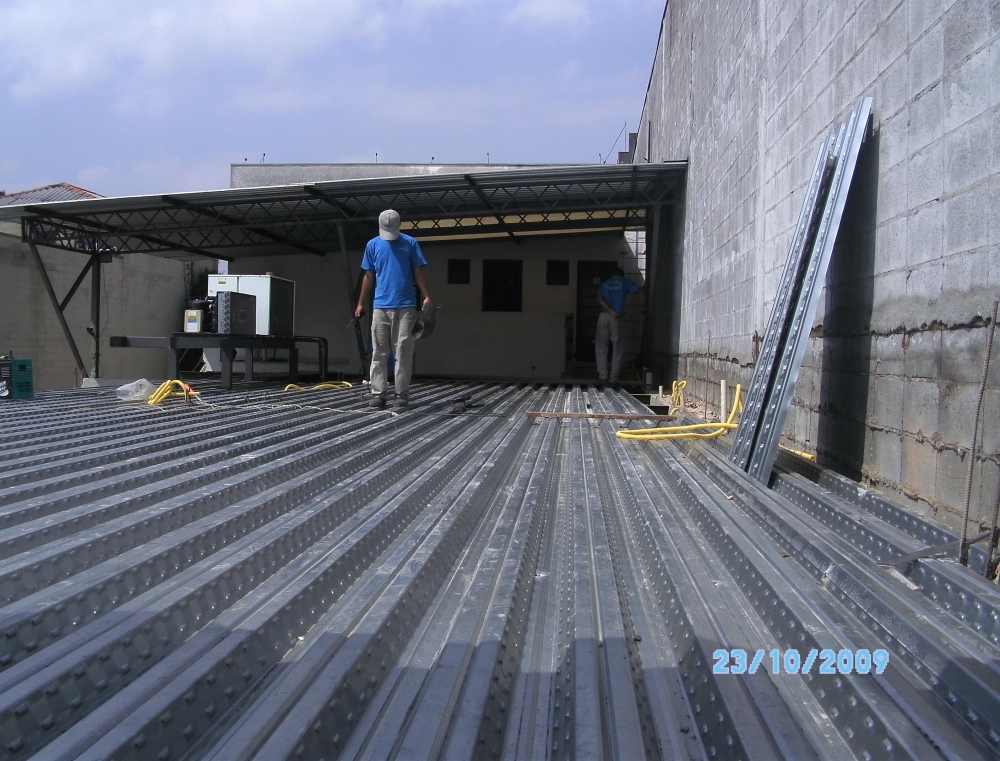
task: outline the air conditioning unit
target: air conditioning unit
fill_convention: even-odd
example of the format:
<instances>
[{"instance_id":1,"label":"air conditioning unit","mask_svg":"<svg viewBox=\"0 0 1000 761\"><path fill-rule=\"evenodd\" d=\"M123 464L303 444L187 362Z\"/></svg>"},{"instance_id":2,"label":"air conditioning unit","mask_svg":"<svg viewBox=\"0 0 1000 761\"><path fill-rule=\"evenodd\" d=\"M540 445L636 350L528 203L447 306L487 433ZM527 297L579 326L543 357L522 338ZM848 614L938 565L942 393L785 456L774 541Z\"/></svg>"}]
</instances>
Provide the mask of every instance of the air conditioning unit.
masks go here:
<instances>
[{"instance_id":1,"label":"air conditioning unit","mask_svg":"<svg viewBox=\"0 0 1000 761\"><path fill-rule=\"evenodd\" d=\"M256 324L254 332L259 335L290 336L295 334L294 314L295 296L295 282L271 275L211 275L209 279L208 296L213 297L222 292L235 292L256 296Z\"/></svg>"}]
</instances>

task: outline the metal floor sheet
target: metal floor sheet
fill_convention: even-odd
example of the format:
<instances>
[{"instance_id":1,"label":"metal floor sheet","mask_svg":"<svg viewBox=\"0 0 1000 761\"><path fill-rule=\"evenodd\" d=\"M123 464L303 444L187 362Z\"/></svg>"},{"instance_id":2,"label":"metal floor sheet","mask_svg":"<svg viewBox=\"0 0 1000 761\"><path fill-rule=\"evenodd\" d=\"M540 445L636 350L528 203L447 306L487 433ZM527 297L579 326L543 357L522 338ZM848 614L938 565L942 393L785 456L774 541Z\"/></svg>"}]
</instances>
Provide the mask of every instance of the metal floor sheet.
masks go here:
<instances>
[{"instance_id":1,"label":"metal floor sheet","mask_svg":"<svg viewBox=\"0 0 1000 761\"><path fill-rule=\"evenodd\" d=\"M626 421L526 417L526 411L648 413L627 393L585 387L442 383L414 385L411 407L399 414L369 410L358 389L295 392L257 382L230 393L204 386L195 403L127 404L99 389L39 393L33 402L0 402L0 757L15 759L789 759L996 759L1000 745L1000 600L996 586L946 558L921 559L893 568L879 563L949 539L948 532L817 468L782 460L770 490L729 463L724 444L621 441L614 434ZM466 412L451 413L456 399L473 400Z\"/></svg>"}]
</instances>

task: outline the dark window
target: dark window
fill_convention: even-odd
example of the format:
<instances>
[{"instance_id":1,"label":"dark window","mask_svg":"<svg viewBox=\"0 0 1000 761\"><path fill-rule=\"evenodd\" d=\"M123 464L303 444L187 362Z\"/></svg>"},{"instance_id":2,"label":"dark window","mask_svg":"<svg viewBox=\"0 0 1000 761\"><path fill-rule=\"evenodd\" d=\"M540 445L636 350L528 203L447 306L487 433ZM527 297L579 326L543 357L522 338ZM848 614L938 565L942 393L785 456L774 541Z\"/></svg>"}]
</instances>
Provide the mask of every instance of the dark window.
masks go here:
<instances>
[{"instance_id":1,"label":"dark window","mask_svg":"<svg viewBox=\"0 0 1000 761\"><path fill-rule=\"evenodd\" d=\"M570 281L569 260L547 260L546 281L546 285L569 285Z\"/></svg>"},{"instance_id":2,"label":"dark window","mask_svg":"<svg viewBox=\"0 0 1000 761\"><path fill-rule=\"evenodd\" d=\"M483 260L483 311L507 311L520 312L522 308L522 260Z\"/></svg>"},{"instance_id":3,"label":"dark window","mask_svg":"<svg viewBox=\"0 0 1000 761\"><path fill-rule=\"evenodd\" d=\"M448 284L470 284L470 259L448 259Z\"/></svg>"}]
</instances>

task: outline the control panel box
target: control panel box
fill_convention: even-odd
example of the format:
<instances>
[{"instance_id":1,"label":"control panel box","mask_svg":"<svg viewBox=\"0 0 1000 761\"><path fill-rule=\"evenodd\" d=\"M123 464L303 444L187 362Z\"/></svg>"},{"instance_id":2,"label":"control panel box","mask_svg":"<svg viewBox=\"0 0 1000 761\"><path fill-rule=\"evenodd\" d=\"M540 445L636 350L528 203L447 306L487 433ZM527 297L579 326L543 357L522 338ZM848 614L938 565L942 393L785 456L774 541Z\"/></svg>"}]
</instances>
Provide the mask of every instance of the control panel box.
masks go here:
<instances>
[{"instance_id":1,"label":"control panel box","mask_svg":"<svg viewBox=\"0 0 1000 761\"><path fill-rule=\"evenodd\" d=\"M0 401L12 399L33 399L33 382L32 359L14 359L2 358L0 362Z\"/></svg>"}]
</instances>

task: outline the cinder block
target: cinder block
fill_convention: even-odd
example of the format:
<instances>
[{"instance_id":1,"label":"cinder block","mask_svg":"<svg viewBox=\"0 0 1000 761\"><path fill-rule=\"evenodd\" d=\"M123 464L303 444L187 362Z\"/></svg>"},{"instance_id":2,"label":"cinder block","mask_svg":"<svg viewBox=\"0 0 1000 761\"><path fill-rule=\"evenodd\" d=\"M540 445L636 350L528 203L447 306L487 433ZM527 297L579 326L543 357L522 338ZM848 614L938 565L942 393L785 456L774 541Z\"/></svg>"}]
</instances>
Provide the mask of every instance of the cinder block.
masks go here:
<instances>
[{"instance_id":1,"label":"cinder block","mask_svg":"<svg viewBox=\"0 0 1000 761\"><path fill-rule=\"evenodd\" d=\"M943 211L941 203L934 201L917 210L908 217L907 238L909 246L908 253L908 265L915 266L941 258L943 251Z\"/></svg>"},{"instance_id":2,"label":"cinder block","mask_svg":"<svg viewBox=\"0 0 1000 761\"><path fill-rule=\"evenodd\" d=\"M982 368L985 354L986 336L986 328L965 328L963 329L943 331L942 342L942 379L945 380L978 385L981 380Z\"/></svg>"},{"instance_id":3,"label":"cinder block","mask_svg":"<svg viewBox=\"0 0 1000 761\"><path fill-rule=\"evenodd\" d=\"M904 349L904 355L905 373L908 378L915 378L936 379L940 378L942 331L920 332L908 337L907 345Z\"/></svg>"},{"instance_id":4,"label":"cinder block","mask_svg":"<svg viewBox=\"0 0 1000 761\"><path fill-rule=\"evenodd\" d=\"M944 105L943 91L945 87L940 82L926 91L916 96L908 104L909 140L909 150L911 154L919 150L932 141L942 136L944 132L944 120L942 116Z\"/></svg>"},{"instance_id":5,"label":"cinder block","mask_svg":"<svg viewBox=\"0 0 1000 761\"><path fill-rule=\"evenodd\" d=\"M940 199L944 188L945 164L944 160L946 143L942 140L936 140L911 156L908 163L907 182L907 206L912 209Z\"/></svg>"},{"instance_id":6,"label":"cinder block","mask_svg":"<svg viewBox=\"0 0 1000 761\"><path fill-rule=\"evenodd\" d=\"M882 273L904 269L907 264L907 232L908 222L906 217L900 216L881 223L878 227L876 237L875 272Z\"/></svg>"},{"instance_id":7,"label":"cinder block","mask_svg":"<svg viewBox=\"0 0 1000 761\"><path fill-rule=\"evenodd\" d=\"M888 336L878 335L871 337L870 350L871 354L869 368L869 372L874 375L905 376L905 357L901 335L886 335Z\"/></svg>"},{"instance_id":8,"label":"cinder block","mask_svg":"<svg viewBox=\"0 0 1000 761\"><path fill-rule=\"evenodd\" d=\"M916 492L919 497L928 501L933 500L936 488L937 470L937 453L928 441L919 442L913 438L908 436L903 439L902 456L902 484L904 488Z\"/></svg>"},{"instance_id":9,"label":"cinder block","mask_svg":"<svg viewBox=\"0 0 1000 761\"><path fill-rule=\"evenodd\" d=\"M914 39L909 52L909 77L908 90L911 98L917 96L941 80L944 74L943 56L944 46L943 23L934 23L923 36Z\"/></svg>"},{"instance_id":10,"label":"cinder block","mask_svg":"<svg viewBox=\"0 0 1000 761\"><path fill-rule=\"evenodd\" d=\"M906 298L914 315L910 319L909 324L913 326L915 319L920 319L922 324L931 322L938 317L935 308L943 292L943 264L939 261L928 263L910 270L906 282Z\"/></svg>"},{"instance_id":11,"label":"cinder block","mask_svg":"<svg viewBox=\"0 0 1000 761\"><path fill-rule=\"evenodd\" d=\"M937 467L937 479L935 493L937 500L944 503L954 510L956 514L961 515L964 503L965 484L967 476L968 453L961 457L955 452L951 450L944 450L939 453Z\"/></svg>"},{"instance_id":12,"label":"cinder block","mask_svg":"<svg viewBox=\"0 0 1000 761\"><path fill-rule=\"evenodd\" d=\"M900 162L892 168L882 173L879 179L877 209L877 219L884 220L905 216L909 209L907 195L909 166L907 162Z\"/></svg>"},{"instance_id":13,"label":"cinder block","mask_svg":"<svg viewBox=\"0 0 1000 761\"><path fill-rule=\"evenodd\" d=\"M949 199L945 206L945 220L944 253L950 254L978 248L986 245L989 241L988 235L990 210L989 205L989 187L985 182Z\"/></svg>"},{"instance_id":14,"label":"cinder block","mask_svg":"<svg viewBox=\"0 0 1000 761\"><path fill-rule=\"evenodd\" d=\"M878 376L873 379L869 386L869 418L872 423L878 426L895 430L902 430L903 424L903 408L904 388L903 379L897 376Z\"/></svg>"},{"instance_id":15,"label":"cinder block","mask_svg":"<svg viewBox=\"0 0 1000 761\"><path fill-rule=\"evenodd\" d=\"M904 385L903 406L903 430L912 435L931 436L939 430L940 394L938 382L932 380L914 379L907 379Z\"/></svg>"},{"instance_id":16,"label":"cinder block","mask_svg":"<svg viewBox=\"0 0 1000 761\"><path fill-rule=\"evenodd\" d=\"M984 293L989 276L989 257L985 256L981 250L973 250L949 255L942 260L943 272L943 303L937 314L937 318L948 323L966 322L977 314L984 317L988 316L993 299L991 294Z\"/></svg>"},{"instance_id":17,"label":"cinder block","mask_svg":"<svg viewBox=\"0 0 1000 761\"><path fill-rule=\"evenodd\" d=\"M954 129L972 120L996 104L995 89L991 81L997 74L990 69L991 61L995 60L991 48L986 48L976 53L944 77L944 112L942 120L946 130Z\"/></svg>"},{"instance_id":18,"label":"cinder block","mask_svg":"<svg viewBox=\"0 0 1000 761\"><path fill-rule=\"evenodd\" d=\"M995 20L997 12L995 3L991 4L986 0L962 0L951 7L943 16L943 58L946 72L961 65L969 55L982 47L990 38L991 34L996 34L996 26L988 23L992 15Z\"/></svg>"},{"instance_id":19,"label":"cinder block","mask_svg":"<svg viewBox=\"0 0 1000 761\"><path fill-rule=\"evenodd\" d=\"M887 18L878 25L876 35L878 47L879 64L878 69L881 73L904 57L909 41L907 30L907 10L904 3L896 6Z\"/></svg>"},{"instance_id":20,"label":"cinder block","mask_svg":"<svg viewBox=\"0 0 1000 761\"><path fill-rule=\"evenodd\" d=\"M994 368L990 374L993 385L987 387L984 396L983 405L981 414L980 437L979 445L984 453L990 456L1000 457L1000 427L997 423L1000 418L1000 391L992 377L1000 374L1000 370Z\"/></svg>"},{"instance_id":21,"label":"cinder block","mask_svg":"<svg viewBox=\"0 0 1000 761\"><path fill-rule=\"evenodd\" d=\"M972 430L976 400L978 393L978 384L947 382L941 384L941 401L939 429L943 443L965 448L971 447L972 442Z\"/></svg>"},{"instance_id":22,"label":"cinder block","mask_svg":"<svg viewBox=\"0 0 1000 761\"><path fill-rule=\"evenodd\" d=\"M985 178L992 168L989 161L984 159L984 150L990 150L992 126L996 116L992 114L982 114L968 123L964 124L945 136L944 140L946 147L945 170L945 189L950 195L963 190ZM983 213L984 218L990 216Z\"/></svg>"},{"instance_id":23,"label":"cinder block","mask_svg":"<svg viewBox=\"0 0 1000 761\"><path fill-rule=\"evenodd\" d=\"M895 433L875 430L870 432L870 459L869 468L874 469L880 477L898 484L902 477L902 436Z\"/></svg>"}]
</instances>

